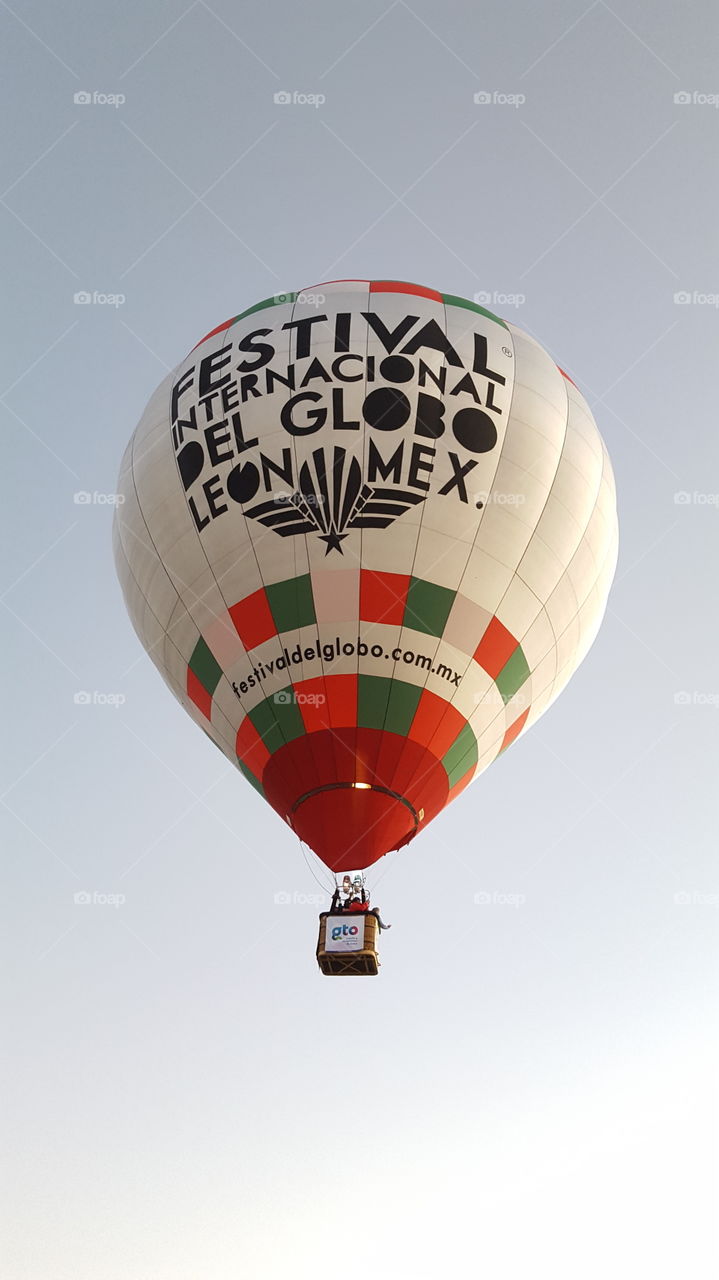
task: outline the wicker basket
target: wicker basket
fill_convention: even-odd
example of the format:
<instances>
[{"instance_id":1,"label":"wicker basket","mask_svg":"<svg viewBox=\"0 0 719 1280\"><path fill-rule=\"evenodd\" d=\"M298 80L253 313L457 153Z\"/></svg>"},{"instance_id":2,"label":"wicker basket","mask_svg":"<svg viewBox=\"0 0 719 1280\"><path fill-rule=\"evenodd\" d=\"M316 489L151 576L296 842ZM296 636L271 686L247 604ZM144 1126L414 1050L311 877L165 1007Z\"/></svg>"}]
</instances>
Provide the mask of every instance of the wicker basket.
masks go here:
<instances>
[{"instance_id":1,"label":"wicker basket","mask_svg":"<svg viewBox=\"0 0 719 1280\"><path fill-rule=\"evenodd\" d=\"M379 959L376 948L377 944L378 928L376 917L369 912L353 913L346 912L336 914L320 913L320 926L316 953L319 967L322 973L329 976L377 975L379 970ZM355 925L362 921L365 934L358 949L336 950L332 948L331 931L335 928Z\"/></svg>"}]
</instances>

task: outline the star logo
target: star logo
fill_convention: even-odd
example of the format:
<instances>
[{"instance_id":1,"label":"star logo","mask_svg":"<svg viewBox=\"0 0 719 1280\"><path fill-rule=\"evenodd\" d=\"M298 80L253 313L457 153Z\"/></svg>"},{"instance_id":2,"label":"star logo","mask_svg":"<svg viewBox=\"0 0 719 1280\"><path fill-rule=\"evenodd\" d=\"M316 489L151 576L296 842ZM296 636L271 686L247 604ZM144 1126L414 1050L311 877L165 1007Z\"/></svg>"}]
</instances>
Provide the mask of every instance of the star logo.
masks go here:
<instances>
[{"instance_id":1,"label":"star logo","mask_svg":"<svg viewBox=\"0 0 719 1280\"><path fill-rule=\"evenodd\" d=\"M299 474L299 487L288 500L281 503L271 498L245 510L246 516L256 520L282 537L290 537L315 532L326 545L326 556L335 551L344 554L341 545L350 530L366 528L386 528L412 506L424 501L426 494L397 487L364 484L358 458L349 458L345 449L335 446L329 466L324 448L315 450L310 461L303 462Z\"/></svg>"}]
</instances>

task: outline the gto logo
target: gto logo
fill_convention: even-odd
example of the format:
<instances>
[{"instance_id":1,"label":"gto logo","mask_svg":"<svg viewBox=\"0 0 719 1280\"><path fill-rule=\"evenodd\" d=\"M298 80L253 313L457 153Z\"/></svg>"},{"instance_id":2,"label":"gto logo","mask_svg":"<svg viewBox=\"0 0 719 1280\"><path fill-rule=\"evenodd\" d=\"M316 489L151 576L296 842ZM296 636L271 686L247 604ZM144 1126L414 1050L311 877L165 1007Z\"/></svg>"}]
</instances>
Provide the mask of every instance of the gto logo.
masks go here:
<instances>
[{"instance_id":1,"label":"gto logo","mask_svg":"<svg viewBox=\"0 0 719 1280\"><path fill-rule=\"evenodd\" d=\"M356 937L359 932L358 925L353 925L344 924L342 925L333 926L331 930L331 938L335 941L342 937Z\"/></svg>"},{"instance_id":2,"label":"gto logo","mask_svg":"<svg viewBox=\"0 0 719 1280\"><path fill-rule=\"evenodd\" d=\"M264 326L217 350L183 372L171 391L171 432L178 468L191 513L199 532L238 503L245 515L285 538L313 532L326 544L326 553L338 550L351 530L386 527L432 492L481 507L468 492L466 478L478 464L478 456L492 451L498 442L498 427L509 406L505 375L491 367L485 334L471 334L472 360L468 368L438 323L409 314L390 330L376 313L338 313L331 328L326 315L308 316L281 326L293 332L294 360L277 367L280 333ZM348 411L345 383L364 382L365 392L357 418ZM292 442L321 434L323 442L297 460ZM263 437L285 432L289 445L263 450ZM377 337L386 355L367 355L367 329ZM315 352L315 342L322 338L322 360Z\"/></svg>"}]
</instances>

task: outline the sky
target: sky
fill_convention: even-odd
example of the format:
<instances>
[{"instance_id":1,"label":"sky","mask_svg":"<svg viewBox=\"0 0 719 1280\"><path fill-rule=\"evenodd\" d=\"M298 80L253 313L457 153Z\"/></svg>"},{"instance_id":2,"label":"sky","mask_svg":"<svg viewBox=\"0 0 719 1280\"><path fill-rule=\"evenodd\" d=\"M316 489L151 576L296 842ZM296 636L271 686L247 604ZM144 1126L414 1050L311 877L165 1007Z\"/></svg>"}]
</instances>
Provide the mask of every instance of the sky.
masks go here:
<instances>
[{"instance_id":1,"label":"sky","mask_svg":"<svg viewBox=\"0 0 719 1280\"><path fill-rule=\"evenodd\" d=\"M719 292L716 237L717 13L709 3L490 3L366 0L281 3L1 0L3 143L0 247L5 296L0 376L3 427L2 580L5 724L2 749L2 1274L5 1280L273 1280L277 1277L489 1275L495 1280L715 1276L717 1263L717 960L716 779L718 710L716 557L718 506L715 379ZM586 661L552 709L411 846L380 865L374 898L394 928L382 938L381 976L347 986L321 977L314 961L318 909L328 900L289 832L174 702L132 631L113 570L110 533L121 453L153 389L210 328L267 296L340 277L409 280L484 303L537 338L584 391L612 457L618 490L621 554L604 624Z\"/></svg>"}]
</instances>

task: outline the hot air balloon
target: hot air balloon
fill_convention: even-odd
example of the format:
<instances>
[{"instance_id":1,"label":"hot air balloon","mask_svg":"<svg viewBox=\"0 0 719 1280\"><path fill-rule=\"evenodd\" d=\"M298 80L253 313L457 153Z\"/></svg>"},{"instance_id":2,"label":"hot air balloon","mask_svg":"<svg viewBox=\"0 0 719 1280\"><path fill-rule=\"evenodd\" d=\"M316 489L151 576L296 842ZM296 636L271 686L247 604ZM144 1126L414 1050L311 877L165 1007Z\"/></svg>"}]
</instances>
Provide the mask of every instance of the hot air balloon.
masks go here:
<instances>
[{"instance_id":1,"label":"hot air balloon","mask_svg":"<svg viewBox=\"0 0 719 1280\"><path fill-rule=\"evenodd\" d=\"M334 873L369 867L389 851L407 844L538 719L564 687L597 635L617 559L615 483L607 453L582 393L534 339L474 302L401 281L335 281L262 301L213 329L157 388L129 444L121 468L114 538L117 569L132 623L144 647L178 700L261 796Z\"/></svg>"}]
</instances>

